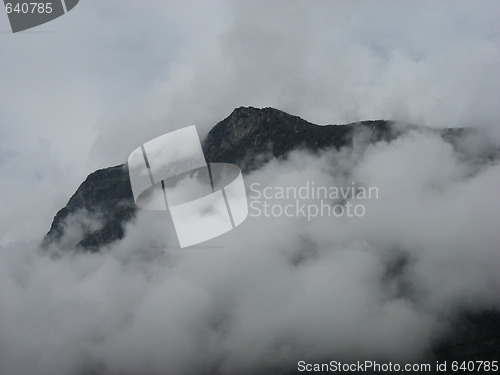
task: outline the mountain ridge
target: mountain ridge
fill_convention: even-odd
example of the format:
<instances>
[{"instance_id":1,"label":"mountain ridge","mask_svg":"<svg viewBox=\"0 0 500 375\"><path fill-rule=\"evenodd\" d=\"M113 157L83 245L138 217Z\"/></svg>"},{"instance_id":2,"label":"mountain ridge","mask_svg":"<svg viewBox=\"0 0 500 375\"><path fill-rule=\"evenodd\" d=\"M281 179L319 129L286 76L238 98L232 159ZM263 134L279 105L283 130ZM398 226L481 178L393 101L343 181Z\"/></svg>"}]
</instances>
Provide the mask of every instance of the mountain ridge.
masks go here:
<instances>
[{"instance_id":1,"label":"mountain ridge","mask_svg":"<svg viewBox=\"0 0 500 375\"><path fill-rule=\"evenodd\" d=\"M468 129L452 128L438 130L412 125L398 127L396 122L385 120L369 120L340 125L316 125L301 118L271 107L261 109L253 107L240 107L234 109L231 114L214 126L203 141L202 146L207 162L223 162L239 165L244 174L257 169L272 159L284 157L293 150L306 149L312 152L333 148L352 147L355 135L363 132L366 142L373 143L384 141L389 142L410 129L423 129L440 133L443 138L451 142ZM78 188L67 204L56 214L49 230L42 242L42 248L48 248L52 243L65 248L74 248L91 251L98 251L105 246L124 237L124 225L135 216L136 210L126 164L100 169L90 174ZM85 212L101 223L98 229L82 225L83 239L60 244L65 231L66 221L79 211Z\"/></svg>"}]
</instances>

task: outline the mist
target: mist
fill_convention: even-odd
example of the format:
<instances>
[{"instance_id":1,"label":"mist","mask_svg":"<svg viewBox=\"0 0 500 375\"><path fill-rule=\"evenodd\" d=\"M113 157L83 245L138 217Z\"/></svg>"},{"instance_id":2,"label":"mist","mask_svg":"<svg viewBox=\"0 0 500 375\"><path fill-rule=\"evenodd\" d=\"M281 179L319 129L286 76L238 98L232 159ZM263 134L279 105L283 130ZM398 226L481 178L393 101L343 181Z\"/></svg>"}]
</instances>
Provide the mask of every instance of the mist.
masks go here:
<instances>
[{"instance_id":1,"label":"mist","mask_svg":"<svg viewBox=\"0 0 500 375\"><path fill-rule=\"evenodd\" d=\"M264 186L301 186L311 180L318 186L347 186L352 183L378 187L379 197L362 201L367 213L362 217L318 217L308 221L305 217L250 217L235 230L193 248L181 249L164 213L140 211L136 219L127 226L126 237L95 254L70 251L54 259L27 244L2 248L1 279L2 300L1 373L80 373L85 370L106 373L232 374L273 373L295 369L297 361L368 360L416 361L428 358L434 342L445 335L460 312L500 311L499 241L500 203L496 197L500 168L497 162L474 164L435 134L413 130L394 141L372 145L361 142L354 149L329 150L316 155L300 151L292 152L286 160L274 160L245 178L246 185L258 182ZM64 236L74 236L72 224Z\"/></svg>"},{"instance_id":2,"label":"mist","mask_svg":"<svg viewBox=\"0 0 500 375\"><path fill-rule=\"evenodd\" d=\"M228 374L277 373L296 370L298 361L365 360L415 361L426 358L462 312L500 311L499 164L484 154L486 148L499 146L500 99L498 5L497 1L319 2L278 1L233 3L169 2L96 1L86 0L64 17L38 28L43 33L0 34L0 96L0 366L0 374ZM195 123L202 137L237 106L275 107L315 123L338 124L370 119L388 119L431 127L471 127L488 137L468 136L454 147L431 132L414 130L389 143L367 144L361 133L351 149L329 150L316 154L296 150L283 160L274 160L244 177L251 204L249 185L256 182L264 186L302 186L309 180L320 186L376 186L379 199L362 200L367 213L362 217L249 217L237 229L199 246L180 250L169 214L141 211L127 226L125 238L93 254L66 248L80 239L85 226L99 227L99 218L79 211L66 224L64 249L53 249L57 257L41 251L40 244L56 212L63 207L85 177L96 169L126 162L129 153L146 140Z\"/></svg>"}]
</instances>

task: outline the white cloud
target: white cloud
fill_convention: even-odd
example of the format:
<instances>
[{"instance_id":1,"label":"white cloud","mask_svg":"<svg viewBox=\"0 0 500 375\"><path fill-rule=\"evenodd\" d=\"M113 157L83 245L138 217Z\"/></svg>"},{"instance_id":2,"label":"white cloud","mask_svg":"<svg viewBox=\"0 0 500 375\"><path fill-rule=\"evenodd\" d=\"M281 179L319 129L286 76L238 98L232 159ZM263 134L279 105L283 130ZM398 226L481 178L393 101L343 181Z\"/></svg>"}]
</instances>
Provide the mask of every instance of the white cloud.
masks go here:
<instances>
[{"instance_id":1,"label":"white cloud","mask_svg":"<svg viewBox=\"0 0 500 375\"><path fill-rule=\"evenodd\" d=\"M494 199L499 173L498 163L480 167L466 163L439 136L413 131L394 142L360 146L357 151L327 151L318 156L294 151L287 161L274 161L246 178L247 185L257 181L264 186L302 186L305 181L315 181L316 185L343 186L353 180L379 188L379 199L365 201L366 216L355 218L248 218L240 227L199 247L183 249L177 247L172 223L159 212L140 211L137 219L128 225L126 237L101 254L67 255L52 261L28 244L2 248L1 278L2 298L8 302L0 319L3 373L17 373L37 368L42 373L72 374L83 367L119 373L245 373L264 373L273 369L293 369L299 361L377 359L415 361L423 356L461 310L498 309L498 230L500 202ZM339 160L344 162L344 173L338 173Z\"/></svg>"}]
</instances>

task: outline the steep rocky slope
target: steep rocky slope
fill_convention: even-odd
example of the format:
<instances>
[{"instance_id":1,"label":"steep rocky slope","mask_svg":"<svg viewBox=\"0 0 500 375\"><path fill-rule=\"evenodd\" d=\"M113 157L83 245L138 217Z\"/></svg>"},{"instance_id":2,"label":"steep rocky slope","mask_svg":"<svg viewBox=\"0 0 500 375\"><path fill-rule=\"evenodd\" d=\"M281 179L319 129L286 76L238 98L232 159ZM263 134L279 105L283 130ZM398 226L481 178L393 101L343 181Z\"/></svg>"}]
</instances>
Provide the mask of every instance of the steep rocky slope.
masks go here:
<instances>
[{"instance_id":1,"label":"steep rocky slope","mask_svg":"<svg viewBox=\"0 0 500 375\"><path fill-rule=\"evenodd\" d=\"M411 126L402 127L386 120L366 121L344 125L333 125L321 126L310 123L300 118L272 108L261 109L250 107L241 107L236 109L225 119L214 126L203 142L204 153L208 162L227 162L239 165L245 173L257 168L273 157L285 157L288 152L300 148L316 151L333 147L337 149L352 146L355 135L362 134L365 142L391 141ZM60 243L61 247L86 249L92 251L98 251L101 247L123 238L125 224L134 216L136 209L134 203L126 164L99 170L89 175L70 199L67 205L56 214L51 227L43 242L44 247L60 242L73 214L83 210L101 224L93 227L79 222L79 236L73 236L71 241ZM452 141L463 133L464 129L447 129L440 131L444 138Z\"/></svg>"}]
</instances>

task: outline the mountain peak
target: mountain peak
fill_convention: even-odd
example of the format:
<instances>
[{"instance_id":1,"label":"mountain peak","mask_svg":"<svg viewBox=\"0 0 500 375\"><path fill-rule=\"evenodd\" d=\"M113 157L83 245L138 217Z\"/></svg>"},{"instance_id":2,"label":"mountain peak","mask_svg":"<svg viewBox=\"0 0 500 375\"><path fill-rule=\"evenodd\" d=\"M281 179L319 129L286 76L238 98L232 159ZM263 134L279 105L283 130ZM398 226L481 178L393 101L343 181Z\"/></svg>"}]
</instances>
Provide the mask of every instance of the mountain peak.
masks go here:
<instances>
[{"instance_id":1,"label":"mountain peak","mask_svg":"<svg viewBox=\"0 0 500 375\"><path fill-rule=\"evenodd\" d=\"M205 154L209 162L222 162L230 160L241 167L246 172L255 169L272 158L284 156L293 149L304 148L314 151L321 149L333 147L338 148L351 145L354 133L361 129L369 130L374 142L383 139L389 140L393 137L389 122L384 120L368 121L344 125L315 125L297 116L292 115L277 109L268 107L262 109L251 107L238 107L228 117L216 124L208 134L204 143Z\"/></svg>"},{"instance_id":2,"label":"mountain peak","mask_svg":"<svg viewBox=\"0 0 500 375\"><path fill-rule=\"evenodd\" d=\"M297 116L294 116L280 110L274 108L268 107L262 109L253 107L240 107L233 110L231 114L226 118L218 123L214 127L210 132L212 135L222 131L228 135L231 135L231 141L236 142L249 134L264 130L270 131L271 130L293 130L294 127L301 126L317 126L304 120Z\"/></svg>"},{"instance_id":3,"label":"mountain peak","mask_svg":"<svg viewBox=\"0 0 500 375\"><path fill-rule=\"evenodd\" d=\"M239 165L245 174L258 168L273 158L285 157L291 151L302 148L312 152L333 148L352 147L355 135L364 132L363 140L368 143L375 143L382 140L389 141L399 136L405 130L398 130L393 127L391 122L384 120L366 121L344 125L315 125L301 118L274 108L239 107L233 110L231 114L212 128L203 143L204 154L208 162L224 162ZM98 251L104 246L124 237L124 225L134 217L136 211L126 164L100 170L93 173L83 182L66 206L57 213L43 243L46 248L55 242L61 248L73 249L77 248L94 251ZM71 219L82 211L89 215L101 224L98 228L81 223L76 223ZM65 241L67 232L81 233L80 238L73 237ZM81 226L75 230L74 226Z\"/></svg>"}]
</instances>

